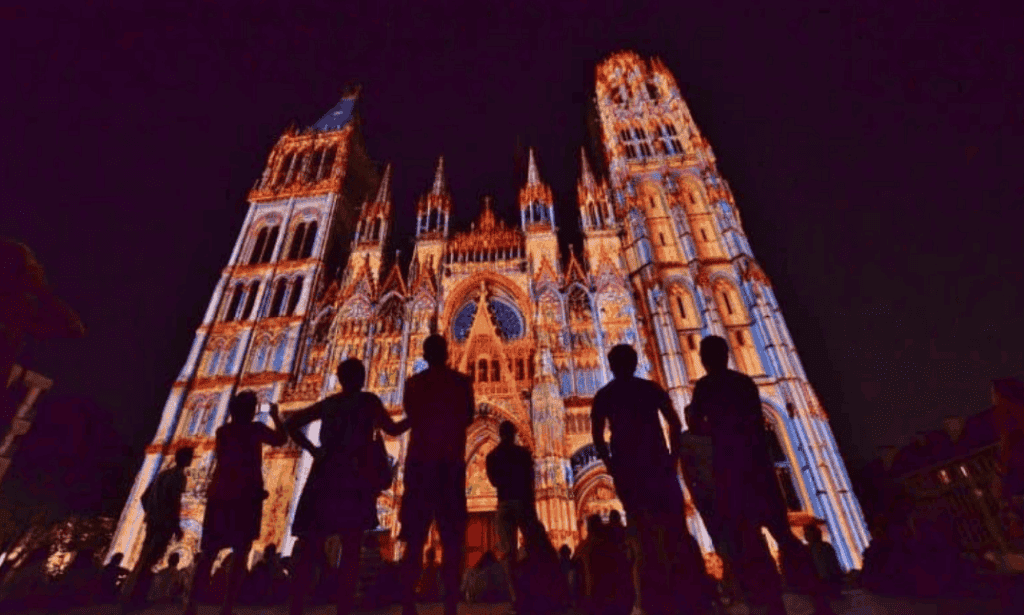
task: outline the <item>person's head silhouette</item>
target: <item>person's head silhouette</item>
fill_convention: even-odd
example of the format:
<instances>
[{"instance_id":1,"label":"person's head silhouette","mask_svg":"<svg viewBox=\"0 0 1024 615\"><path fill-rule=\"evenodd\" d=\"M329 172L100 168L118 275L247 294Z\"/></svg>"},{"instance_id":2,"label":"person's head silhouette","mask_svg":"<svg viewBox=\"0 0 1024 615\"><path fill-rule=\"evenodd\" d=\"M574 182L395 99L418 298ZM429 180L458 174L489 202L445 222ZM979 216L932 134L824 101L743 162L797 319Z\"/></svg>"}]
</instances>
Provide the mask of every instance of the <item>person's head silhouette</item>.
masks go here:
<instances>
[{"instance_id":1,"label":"person's head silhouette","mask_svg":"<svg viewBox=\"0 0 1024 615\"><path fill-rule=\"evenodd\" d=\"M258 403L257 395L252 391L244 391L235 395L229 403L229 412L232 422L237 423L248 423L252 421L256 414Z\"/></svg>"},{"instance_id":2,"label":"person's head silhouette","mask_svg":"<svg viewBox=\"0 0 1024 615\"><path fill-rule=\"evenodd\" d=\"M194 449L190 447L185 447L176 451L175 456L175 462L178 468L186 468L190 466L194 457Z\"/></svg>"},{"instance_id":3,"label":"person's head silhouette","mask_svg":"<svg viewBox=\"0 0 1024 615\"><path fill-rule=\"evenodd\" d=\"M816 524L807 524L804 528L804 536L808 543L813 544L820 542L822 542L823 538L821 531Z\"/></svg>"},{"instance_id":4,"label":"person's head silhouette","mask_svg":"<svg viewBox=\"0 0 1024 615\"><path fill-rule=\"evenodd\" d=\"M572 551L568 544L563 544L559 550L559 554L560 558L567 561L571 559Z\"/></svg>"},{"instance_id":5,"label":"person's head silhouette","mask_svg":"<svg viewBox=\"0 0 1024 615\"><path fill-rule=\"evenodd\" d=\"M608 359L611 371L616 379L624 379L632 377L635 372L638 362L638 355L631 345L621 344L613 347L608 354Z\"/></svg>"},{"instance_id":6,"label":"person's head silhouette","mask_svg":"<svg viewBox=\"0 0 1024 615\"><path fill-rule=\"evenodd\" d=\"M700 355L702 363L708 373L717 373L727 369L728 361L728 345L725 339L721 337L712 335L702 339L700 345Z\"/></svg>"},{"instance_id":7,"label":"person's head silhouette","mask_svg":"<svg viewBox=\"0 0 1024 615\"><path fill-rule=\"evenodd\" d=\"M271 543L272 544L267 545L264 551L264 559L270 559L277 555L277 548L275 544Z\"/></svg>"},{"instance_id":8,"label":"person's head silhouette","mask_svg":"<svg viewBox=\"0 0 1024 615\"><path fill-rule=\"evenodd\" d=\"M359 359L351 358L339 363L336 373L343 392L356 392L362 389L365 383L365 378L366 374L364 365Z\"/></svg>"},{"instance_id":9,"label":"person's head silhouette","mask_svg":"<svg viewBox=\"0 0 1024 615\"><path fill-rule=\"evenodd\" d=\"M438 334L432 334L425 339L423 345L423 354L424 358L430 367L440 367L446 365L448 358L448 352L447 343L444 337Z\"/></svg>"},{"instance_id":10,"label":"person's head silhouette","mask_svg":"<svg viewBox=\"0 0 1024 615\"><path fill-rule=\"evenodd\" d=\"M592 514L587 519L586 523L588 536L596 537L602 534L603 526L603 521L600 514Z\"/></svg>"},{"instance_id":11,"label":"person's head silhouette","mask_svg":"<svg viewBox=\"0 0 1024 615\"><path fill-rule=\"evenodd\" d=\"M613 527L622 527L622 520L621 513L617 509L613 509L609 514L609 525Z\"/></svg>"},{"instance_id":12,"label":"person's head silhouette","mask_svg":"<svg viewBox=\"0 0 1024 615\"><path fill-rule=\"evenodd\" d=\"M120 566L124 558L124 554L120 552L113 554L110 560L109 564L112 566Z\"/></svg>"},{"instance_id":13,"label":"person's head silhouette","mask_svg":"<svg viewBox=\"0 0 1024 615\"><path fill-rule=\"evenodd\" d=\"M514 443L517 431L515 426L511 421L505 420L499 425L499 436L502 443Z\"/></svg>"},{"instance_id":14,"label":"person's head silhouette","mask_svg":"<svg viewBox=\"0 0 1024 615\"><path fill-rule=\"evenodd\" d=\"M176 569L180 561L180 555L176 552L171 554L168 558L168 566L172 569Z\"/></svg>"}]
</instances>

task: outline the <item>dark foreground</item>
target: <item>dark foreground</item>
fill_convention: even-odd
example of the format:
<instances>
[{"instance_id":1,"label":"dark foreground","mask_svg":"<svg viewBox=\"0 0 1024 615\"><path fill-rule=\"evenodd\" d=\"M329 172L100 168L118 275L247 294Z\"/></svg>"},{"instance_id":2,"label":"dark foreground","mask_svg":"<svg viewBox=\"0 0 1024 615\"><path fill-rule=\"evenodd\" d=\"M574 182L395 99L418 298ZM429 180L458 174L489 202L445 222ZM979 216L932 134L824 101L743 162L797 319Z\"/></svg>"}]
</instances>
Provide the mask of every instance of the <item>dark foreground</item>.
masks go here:
<instances>
[{"instance_id":1,"label":"dark foreground","mask_svg":"<svg viewBox=\"0 0 1024 615\"><path fill-rule=\"evenodd\" d=\"M1001 609L998 599L964 598L927 599L878 596L862 591L852 591L844 594L844 600L832 602L838 615L966 615L999 613ZM505 615L512 612L508 604L461 604L458 611L462 615ZM287 608L283 605L274 607L240 606L235 608L234 615L287 615ZM802 596L786 595L788 615L810 615L811 603ZM61 611L70 615L120 615L114 606L100 605ZM133 615L180 615L182 606L174 604L152 605L142 611L132 611ZM362 615L399 615L401 610L397 605L388 609L355 611ZM335 615L334 606L325 605L307 608L306 615ZM418 607L421 615L442 615L442 604L422 604ZM735 605L729 611L730 615L745 615L751 612L745 605ZM220 606L205 605L200 608L200 615L216 615ZM56 615L57 611L49 610L21 611L22 615ZM576 611L571 611L566 615L576 615Z\"/></svg>"}]
</instances>

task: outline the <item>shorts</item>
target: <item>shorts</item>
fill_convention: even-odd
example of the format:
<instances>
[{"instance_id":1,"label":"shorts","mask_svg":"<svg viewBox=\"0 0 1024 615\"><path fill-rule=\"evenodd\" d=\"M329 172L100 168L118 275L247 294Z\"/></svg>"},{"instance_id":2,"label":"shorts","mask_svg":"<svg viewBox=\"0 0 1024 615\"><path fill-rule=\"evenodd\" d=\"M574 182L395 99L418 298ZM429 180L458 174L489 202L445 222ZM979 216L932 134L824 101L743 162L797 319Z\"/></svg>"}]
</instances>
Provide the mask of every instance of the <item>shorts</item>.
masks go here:
<instances>
[{"instance_id":1,"label":"shorts","mask_svg":"<svg viewBox=\"0 0 1024 615\"><path fill-rule=\"evenodd\" d=\"M404 489L399 516L401 527L400 538L405 540L426 535L432 520L436 520L441 537L463 538L468 514L465 489L466 467L463 461L456 462L437 461L406 463Z\"/></svg>"}]
</instances>

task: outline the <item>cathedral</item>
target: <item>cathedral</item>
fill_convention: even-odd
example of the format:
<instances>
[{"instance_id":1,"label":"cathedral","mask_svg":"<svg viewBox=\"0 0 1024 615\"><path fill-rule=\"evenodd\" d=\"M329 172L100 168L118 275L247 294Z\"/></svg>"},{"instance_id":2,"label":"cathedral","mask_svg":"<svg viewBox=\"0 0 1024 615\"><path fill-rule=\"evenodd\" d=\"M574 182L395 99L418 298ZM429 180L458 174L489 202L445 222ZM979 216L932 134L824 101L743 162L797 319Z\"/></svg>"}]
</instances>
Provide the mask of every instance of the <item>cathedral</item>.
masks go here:
<instances>
[{"instance_id":1,"label":"cathedral","mask_svg":"<svg viewBox=\"0 0 1024 615\"><path fill-rule=\"evenodd\" d=\"M188 565L200 542L206 486L213 466L214 431L227 420L227 400L238 391L252 390L266 403L278 402L284 417L337 391L335 368L345 358L358 357L367 368L367 389L378 395L395 418L401 418L404 380L426 366L421 356L423 338L437 331L448 339L452 366L473 379L478 410L467 441L467 564L494 546L496 495L485 474L484 457L498 443L497 426L506 419L517 425L520 442L534 451L536 508L554 544L576 546L587 516L621 510L612 481L593 448L589 414L594 393L611 378L606 354L614 344L633 344L640 357L639 374L666 388L680 415L703 371L697 351L702 336L720 335L730 342L732 367L753 377L759 388L779 482L794 530L816 520L847 569L858 568L869 536L824 409L808 381L769 280L753 256L732 195L671 74L660 60L618 51L596 66L592 114L593 159L581 148L577 193L582 249L560 253L555 202L532 150L514 224L501 220L485 198L474 224L461 231L450 224L453 206L442 157L417 204L412 258L400 262L388 248L394 223L390 164L380 171L363 147L355 89L309 128L288 128L270 152L265 169L248 194L248 212L173 389L117 527L110 553L124 552L128 563L137 559L144 529L139 495L181 446L197 450L182 507L184 537L170 546ZM282 448L264 448L263 471L268 492L256 554L272 543L287 555L292 548L291 521L312 459L291 442ZM396 555L405 435L385 440L395 464L396 481L377 501L382 545ZM695 509L688 507L687 524L712 563L714 548ZM315 443L318 424L308 427Z\"/></svg>"}]
</instances>

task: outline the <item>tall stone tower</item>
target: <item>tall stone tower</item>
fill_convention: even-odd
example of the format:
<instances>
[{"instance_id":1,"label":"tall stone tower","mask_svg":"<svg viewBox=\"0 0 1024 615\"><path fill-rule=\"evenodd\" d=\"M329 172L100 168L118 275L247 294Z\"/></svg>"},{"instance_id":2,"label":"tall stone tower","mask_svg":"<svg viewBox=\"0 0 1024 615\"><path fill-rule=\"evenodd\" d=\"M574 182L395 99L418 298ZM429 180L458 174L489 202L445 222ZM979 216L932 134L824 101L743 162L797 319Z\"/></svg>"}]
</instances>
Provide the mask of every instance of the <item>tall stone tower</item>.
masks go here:
<instances>
[{"instance_id":1,"label":"tall stone tower","mask_svg":"<svg viewBox=\"0 0 1024 615\"><path fill-rule=\"evenodd\" d=\"M596 69L596 105L615 214L622 224L621 233L625 263L647 339L647 355L653 359L654 377L666 387L680 411L689 403L693 384L704 373L697 353L700 337L713 334L729 340L732 367L753 377L760 390L766 419L783 449L794 451L796 464L789 464L785 454L779 455L779 476L796 524L801 515L823 518L846 566L860 566L860 555L868 540L862 516L825 413L806 376L769 281L753 256L728 184L720 177L711 147L700 132L680 94L675 79L659 59L645 60L632 52L620 52L608 57ZM595 207L585 206L584 227L588 243L596 240L601 226L599 200L594 198ZM599 193L585 172L580 188L581 201Z\"/></svg>"},{"instance_id":2,"label":"tall stone tower","mask_svg":"<svg viewBox=\"0 0 1024 615\"><path fill-rule=\"evenodd\" d=\"M128 562L136 558L141 545L143 515L138 497L160 470L173 462L174 451L190 445L196 449L195 461L188 471L189 488L183 500L183 547L194 551L200 537L206 486L213 462L213 432L226 421L227 402L237 390L254 390L263 402L277 401L293 373L309 367L296 364L309 329L313 295L347 258L349 247L340 241L351 236L359 214L359 204L377 184L377 175L364 150L355 107L359 89L352 89L322 118L308 130L287 129L271 151L264 171L249 193L249 207L229 259L225 265L184 365L170 392L157 432L149 447L113 539L112 552L124 552ZM278 462L295 465L299 453L293 447L268 452ZM284 493L273 493L266 506L286 511L288 502Z\"/></svg>"}]
</instances>

